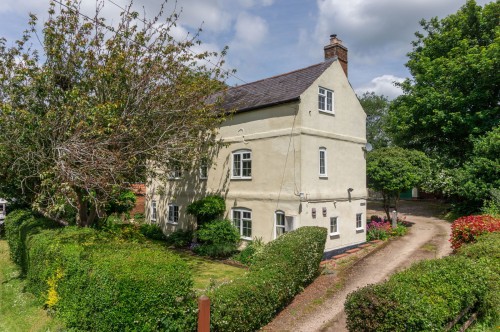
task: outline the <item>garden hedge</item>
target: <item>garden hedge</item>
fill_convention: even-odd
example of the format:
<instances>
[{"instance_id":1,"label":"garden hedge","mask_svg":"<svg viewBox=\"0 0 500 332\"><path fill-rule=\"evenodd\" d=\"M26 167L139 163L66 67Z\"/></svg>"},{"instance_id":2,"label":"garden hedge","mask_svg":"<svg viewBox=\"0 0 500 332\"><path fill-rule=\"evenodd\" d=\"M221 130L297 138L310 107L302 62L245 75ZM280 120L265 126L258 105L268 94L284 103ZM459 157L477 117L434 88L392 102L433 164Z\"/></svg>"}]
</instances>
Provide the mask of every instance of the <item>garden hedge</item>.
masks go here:
<instances>
[{"instance_id":1,"label":"garden hedge","mask_svg":"<svg viewBox=\"0 0 500 332\"><path fill-rule=\"evenodd\" d=\"M68 227L62 230L42 232L31 239L29 246L29 267L28 279L31 290L42 297L46 305L54 309L65 322L66 326L81 331L187 331L195 329L196 319L196 303L192 287L193 283L188 266L179 256L159 246L148 243L134 243L105 238L101 232L90 229L78 229L74 227Z\"/></svg>"},{"instance_id":2,"label":"garden hedge","mask_svg":"<svg viewBox=\"0 0 500 332\"><path fill-rule=\"evenodd\" d=\"M87 228L69 227L54 229L58 224L27 211L13 211L9 216L6 223L8 233L7 238L11 251L12 259L23 268L26 273L28 288L52 311L61 317L69 330L86 331L186 331L195 330L196 322L196 300L192 289L193 283L188 266L179 256L157 245L136 240L141 238L139 231L132 227L123 227L112 232L105 232Z\"/></svg>"},{"instance_id":3,"label":"garden hedge","mask_svg":"<svg viewBox=\"0 0 500 332\"><path fill-rule=\"evenodd\" d=\"M29 236L37 233L44 229L56 228L61 226L61 225L49 219L39 216L28 210L15 210L8 214L5 220L5 234L10 250L10 256L12 261L21 267L22 274L26 274L27 270L26 242L27 242Z\"/></svg>"},{"instance_id":4,"label":"garden hedge","mask_svg":"<svg viewBox=\"0 0 500 332\"><path fill-rule=\"evenodd\" d=\"M253 331L257 330L272 320L272 318L292 300L294 296L298 293L319 274L319 264L323 255L324 247L327 235L327 229L319 227L302 227L292 232L288 233L265 245L262 252L256 257L247 274L241 278L220 286L208 294L211 300L211 323L212 331Z\"/></svg>"},{"instance_id":5,"label":"garden hedge","mask_svg":"<svg viewBox=\"0 0 500 332\"><path fill-rule=\"evenodd\" d=\"M486 245L486 250L481 242L473 245L478 249L464 249L462 253L441 259L419 262L408 269L392 276L388 281L381 284L367 286L349 294L345 303L345 309L347 316L347 326L350 331L441 331L463 311L469 308L473 311L477 311L481 317L493 317L498 308L498 287L500 280L498 272L500 261L498 257L499 246L497 237L495 249L493 244ZM478 259L484 252L495 252L496 258Z\"/></svg>"}]
</instances>

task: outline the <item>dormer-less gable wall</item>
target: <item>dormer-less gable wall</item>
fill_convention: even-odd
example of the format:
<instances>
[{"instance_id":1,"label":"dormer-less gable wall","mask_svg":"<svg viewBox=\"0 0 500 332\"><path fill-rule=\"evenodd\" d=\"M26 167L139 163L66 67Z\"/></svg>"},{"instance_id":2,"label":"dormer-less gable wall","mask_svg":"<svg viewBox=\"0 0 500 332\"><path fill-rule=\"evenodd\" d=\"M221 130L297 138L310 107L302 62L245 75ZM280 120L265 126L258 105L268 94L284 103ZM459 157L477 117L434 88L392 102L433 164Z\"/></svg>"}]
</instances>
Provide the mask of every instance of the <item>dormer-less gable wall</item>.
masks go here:
<instances>
[{"instance_id":1,"label":"dormer-less gable wall","mask_svg":"<svg viewBox=\"0 0 500 332\"><path fill-rule=\"evenodd\" d=\"M303 191L312 198L321 200L326 199L331 200L348 199L348 188L353 188L352 197L366 198L366 178L365 153L363 149L366 143L366 131L365 126L366 116L338 61L335 61L301 96L300 110L301 120L301 180ZM333 104L332 111L319 111L318 99L320 87L333 93ZM320 170L320 152L325 158L325 170Z\"/></svg>"},{"instance_id":2,"label":"dormer-less gable wall","mask_svg":"<svg viewBox=\"0 0 500 332\"><path fill-rule=\"evenodd\" d=\"M338 61L334 61L330 67L301 95L301 120L303 128L309 128L345 136L350 138L359 140L363 142L366 140L366 131L365 126L366 116L359 102ZM333 108L332 112L321 112L318 108L318 100L319 86L333 92Z\"/></svg>"}]
</instances>

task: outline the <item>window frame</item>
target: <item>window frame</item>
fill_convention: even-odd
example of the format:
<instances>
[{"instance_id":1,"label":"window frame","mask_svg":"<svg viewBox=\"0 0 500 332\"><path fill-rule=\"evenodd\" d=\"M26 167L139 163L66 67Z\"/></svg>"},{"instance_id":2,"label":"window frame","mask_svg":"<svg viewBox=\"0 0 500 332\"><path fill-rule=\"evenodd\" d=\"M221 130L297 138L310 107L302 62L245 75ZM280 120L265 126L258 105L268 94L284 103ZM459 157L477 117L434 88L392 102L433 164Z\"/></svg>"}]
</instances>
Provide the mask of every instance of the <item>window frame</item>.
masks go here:
<instances>
[{"instance_id":1,"label":"window frame","mask_svg":"<svg viewBox=\"0 0 500 332\"><path fill-rule=\"evenodd\" d=\"M157 202L156 200L152 200L150 209L151 215L150 220L155 223L156 223L157 219Z\"/></svg>"},{"instance_id":2,"label":"window frame","mask_svg":"<svg viewBox=\"0 0 500 332\"><path fill-rule=\"evenodd\" d=\"M275 239L284 234L288 232L287 228L287 224L286 217L284 212L280 210L276 210L278 211L275 211L274 224L274 237ZM282 216L283 225L278 225L278 215ZM282 233L278 235L278 228L282 229L283 231Z\"/></svg>"},{"instance_id":3,"label":"window frame","mask_svg":"<svg viewBox=\"0 0 500 332\"><path fill-rule=\"evenodd\" d=\"M168 175L168 179L171 180L177 180L182 179L182 168L180 165L176 165L169 171Z\"/></svg>"},{"instance_id":4,"label":"window frame","mask_svg":"<svg viewBox=\"0 0 500 332\"><path fill-rule=\"evenodd\" d=\"M363 228L363 218L362 220L363 213L356 213L356 230L362 230ZM359 221L359 225L358 227L358 223Z\"/></svg>"},{"instance_id":5,"label":"window frame","mask_svg":"<svg viewBox=\"0 0 500 332\"><path fill-rule=\"evenodd\" d=\"M318 90L318 108L319 112L323 112L329 114L334 114L334 91L330 89L325 88L319 85Z\"/></svg>"},{"instance_id":6,"label":"window frame","mask_svg":"<svg viewBox=\"0 0 500 332\"><path fill-rule=\"evenodd\" d=\"M167 223L172 224L178 224L179 220L179 205L178 205L175 203L170 203L168 204L167 217Z\"/></svg>"},{"instance_id":7,"label":"window frame","mask_svg":"<svg viewBox=\"0 0 500 332\"><path fill-rule=\"evenodd\" d=\"M233 208L231 211L231 216L233 225L237 228L240 235L240 238L247 240L252 240L252 210L247 208L240 207L238 208ZM235 217L235 213L239 213L238 225L236 224ZM244 221L245 219L249 223L250 227L244 227ZM248 213L250 214L250 218L244 218L244 213ZM245 229L249 229L250 231L250 236L247 235L249 234L245 234Z\"/></svg>"},{"instance_id":8,"label":"window frame","mask_svg":"<svg viewBox=\"0 0 500 332\"><path fill-rule=\"evenodd\" d=\"M326 178L328 177L327 164L328 166L327 157L327 151L326 147L320 147L318 151L319 151L318 158L318 167L319 177L322 178ZM322 166L322 160L323 160L324 165ZM324 172L322 174L322 168ZM322 158L322 154L323 154L323 158Z\"/></svg>"},{"instance_id":9,"label":"window frame","mask_svg":"<svg viewBox=\"0 0 500 332\"><path fill-rule=\"evenodd\" d=\"M239 179L248 180L252 179L252 151L248 149L241 149L232 152L231 175L231 179ZM238 164L238 168L235 167L235 162L236 156L238 156L240 161L236 161ZM249 169L250 175L243 175L245 169ZM249 163L250 167L248 168L244 168L244 164L245 162ZM249 154L249 158L245 159L243 158L245 154ZM238 170L238 175L235 175L235 170Z\"/></svg>"},{"instance_id":10,"label":"window frame","mask_svg":"<svg viewBox=\"0 0 500 332\"><path fill-rule=\"evenodd\" d=\"M330 217L330 223L329 228L330 232L329 233L331 236L338 235L340 234L339 229L339 220L338 216L334 216ZM332 221L335 220L335 231L332 231Z\"/></svg>"},{"instance_id":11,"label":"window frame","mask_svg":"<svg viewBox=\"0 0 500 332\"><path fill-rule=\"evenodd\" d=\"M208 178L208 162L204 161L203 160L199 168L199 178L203 180L209 179Z\"/></svg>"}]
</instances>

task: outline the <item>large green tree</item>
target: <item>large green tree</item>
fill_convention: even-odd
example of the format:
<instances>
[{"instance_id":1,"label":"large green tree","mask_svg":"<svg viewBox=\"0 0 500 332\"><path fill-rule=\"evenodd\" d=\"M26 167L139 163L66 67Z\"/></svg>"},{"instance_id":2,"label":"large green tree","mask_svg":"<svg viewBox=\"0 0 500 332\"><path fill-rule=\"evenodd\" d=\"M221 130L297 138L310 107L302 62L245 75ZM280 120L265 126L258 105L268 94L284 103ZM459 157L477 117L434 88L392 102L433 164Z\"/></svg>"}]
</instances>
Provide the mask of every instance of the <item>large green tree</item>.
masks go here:
<instances>
[{"instance_id":1,"label":"large green tree","mask_svg":"<svg viewBox=\"0 0 500 332\"><path fill-rule=\"evenodd\" d=\"M476 138L484 135L493 128L499 125L500 119L500 27L500 1L495 1L480 7L473 0L469 0L458 12L440 20L436 18L420 21L424 33L416 33L417 38L413 43L413 50L408 54L409 60L406 65L413 77L401 84L404 94L394 100L389 110L390 120L390 131L394 140L397 145L423 151L431 157L440 161L445 167L452 168L463 165L470 157L473 152L473 143Z\"/></svg>"},{"instance_id":2,"label":"large green tree","mask_svg":"<svg viewBox=\"0 0 500 332\"><path fill-rule=\"evenodd\" d=\"M105 206L113 194L128 187L131 182L151 176L166 174L174 167L193 165L214 143L214 137L217 127L224 118L215 101L208 102L207 96L221 90L228 73L221 69L225 49L220 54L208 53L195 54L190 48L200 43L196 35L177 42L170 33L177 21L177 12L170 15L161 14L149 20L143 19L128 6L118 19L113 18L113 25L100 16L102 6L97 6L95 14L90 17L81 12L79 0L68 0L64 3L51 1L48 18L43 26L42 51L36 51L33 46L39 45L36 17L31 15L30 27L13 47L7 47L4 38L0 40L0 187L14 195L24 198L45 215L64 223L65 206L72 206L78 210L78 222L80 226L89 226L105 213Z\"/></svg>"},{"instance_id":3,"label":"large green tree","mask_svg":"<svg viewBox=\"0 0 500 332\"><path fill-rule=\"evenodd\" d=\"M404 191L420 185L424 183L429 175L431 160L422 152L415 150L404 149L399 147L386 147L384 148L376 149L368 153L367 158L367 167L368 187L381 193L383 197L383 205L387 218L390 219L390 206L393 205L398 209L399 196Z\"/></svg>"},{"instance_id":4,"label":"large green tree","mask_svg":"<svg viewBox=\"0 0 500 332\"><path fill-rule=\"evenodd\" d=\"M366 123L366 132L367 140L375 149L388 146L390 143L390 139L386 132L387 119L388 115L388 110L390 103L387 97L383 95L378 95L373 92L365 92L362 96L358 98L367 116Z\"/></svg>"}]
</instances>

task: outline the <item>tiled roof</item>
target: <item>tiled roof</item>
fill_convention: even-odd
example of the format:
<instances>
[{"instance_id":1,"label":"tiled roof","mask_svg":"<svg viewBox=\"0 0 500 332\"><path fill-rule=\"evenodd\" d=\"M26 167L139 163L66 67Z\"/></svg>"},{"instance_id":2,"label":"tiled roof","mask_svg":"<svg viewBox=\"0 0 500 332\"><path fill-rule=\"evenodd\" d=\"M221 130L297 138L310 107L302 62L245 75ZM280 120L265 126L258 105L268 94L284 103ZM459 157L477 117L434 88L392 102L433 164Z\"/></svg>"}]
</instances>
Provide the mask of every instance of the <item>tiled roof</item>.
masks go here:
<instances>
[{"instance_id":1,"label":"tiled roof","mask_svg":"<svg viewBox=\"0 0 500 332\"><path fill-rule=\"evenodd\" d=\"M297 100L300 96L336 59L330 59L321 63L287 73L228 89L225 94L223 105L224 109L228 110L245 111L287 102Z\"/></svg>"}]
</instances>

